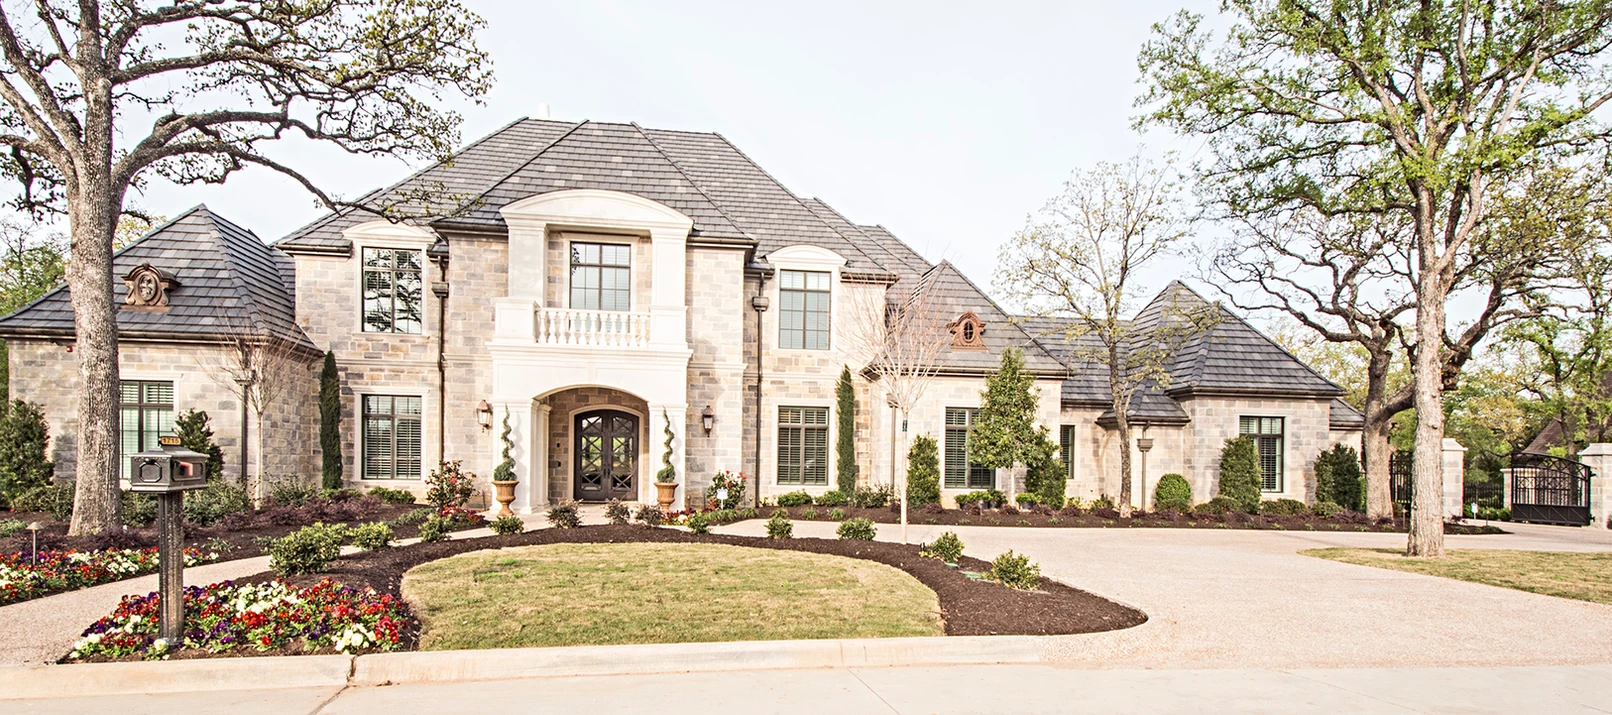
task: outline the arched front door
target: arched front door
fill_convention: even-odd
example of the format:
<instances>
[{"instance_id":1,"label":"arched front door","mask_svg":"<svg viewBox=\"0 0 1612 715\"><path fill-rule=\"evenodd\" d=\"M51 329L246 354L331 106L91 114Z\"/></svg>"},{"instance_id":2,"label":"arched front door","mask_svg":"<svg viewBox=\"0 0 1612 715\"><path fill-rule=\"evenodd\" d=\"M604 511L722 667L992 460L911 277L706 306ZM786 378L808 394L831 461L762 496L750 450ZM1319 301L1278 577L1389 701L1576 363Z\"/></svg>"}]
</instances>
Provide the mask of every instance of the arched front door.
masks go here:
<instances>
[{"instance_id":1,"label":"arched front door","mask_svg":"<svg viewBox=\"0 0 1612 715\"><path fill-rule=\"evenodd\" d=\"M603 501L614 498L630 501L637 500L636 478L638 458L639 418L629 413L613 410L599 410L576 414L574 428L575 446L573 499L580 501Z\"/></svg>"}]
</instances>

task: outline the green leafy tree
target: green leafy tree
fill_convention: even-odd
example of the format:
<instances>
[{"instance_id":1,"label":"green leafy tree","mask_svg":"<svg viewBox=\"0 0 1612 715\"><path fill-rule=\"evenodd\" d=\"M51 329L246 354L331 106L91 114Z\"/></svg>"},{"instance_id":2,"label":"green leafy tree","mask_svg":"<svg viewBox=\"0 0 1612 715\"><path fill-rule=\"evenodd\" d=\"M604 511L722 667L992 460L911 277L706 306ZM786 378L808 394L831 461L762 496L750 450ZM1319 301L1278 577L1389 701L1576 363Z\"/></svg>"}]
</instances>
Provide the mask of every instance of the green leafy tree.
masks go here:
<instances>
[{"instance_id":1,"label":"green leafy tree","mask_svg":"<svg viewBox=\"0 0 1612 715\"><path fill-rule=\"evenodd\" d=\"M1028 464L1035 455L1035 439L1039 430L1046 431L1036 423L1039 404L1039 391L1034 385L1035 377L1024 371L1023 352L1013 347L1003 351L998 368L987 376L977 420L969 439L970 459L981 466L992 468L1008 468Z\"/></svg>"},{"instance_id":2,"label":"green leafy tree","mask_svg":"<svg viewBox=\"0 0 1612 715\"><path fill-rule=\"evenodd\" d=\"M53 464L48 457L49 428L39 405L21 400L0 402L0 494L8 503L24 492L47 486L52 474Z\"/></svg>"},{"instance_id":3,"label":"green leafy tree","mask_svg":"<svg viewBox=\"0 0 1612 715\"><path fill-rule=\"evenodd\" d=\"M836 416L837 420L836 467L837 486L839 491L848 495L855 491L857 480L857 470L855 450L855 426L857 406L852 374L846 365L842 370L836 385L836 397L837 401Z\"/></svg>"},{"instance_id":4,"label":"green leafy tree","mask_svg":"<svg viewBox=\"0 0 1612 715\"><path fill-rule=\"evenodd\" d=\"M1316 501L1330 501L1351 510L1362 509L1363 496L1362 471L1357 451L1352 447L1340 444L1322 452L1316 461Z\"/></svg>"},{"instance_id":5,"label":"green leafy tree","mask_svg":"<svg viewBox=\"0 0 1612 715\"><path fill-rule=\"evenodd\" d=\"M17 181L16 206L65 214L73 257L65 274L72 298L78 359L75 510L69 532L78 536L120 528L117 458L118 338L111 255L128 190L160 179L178 184L223 183L235 173L254 166L283 174L314 193L326 207L397 217L446 213L433 202L439 187L422 187L407 199L363 204L338 200L275 153L281 139L314 140L355 154L440 159L452 151L461 121L445 94L476 100L491 88L490 64L474 40L484 21L455 0L182 1L159 3L95 0L37 0L19 23L12 8L0 12L0 48L8 89L0 93L1 173Z\"/></svg>"},{"instance_id":6,"label":"green leafy tree","mask_svg":"<svg viewBox=\"0 0 1612 715\"><path fill-rule=\"evenodd\" d=\"M319 381L320 438L322 460L322 485L328 489L340 488L344 478L341 431L341 394L338 370L333 352L327 351L324 356Z\"/></svg>"},{"instance_id":7,"label":"green leafy tree","mask_svg":"<svg viewBox=\"0 0 1612 715\"><path fill-rule=\"evenodd\" d=\"M1416 504L1406 548L1411 556L1441 557L1444 551L1440 462L1444 423L1441 398L1451 378L1445 356L1451 338L1445 309L1462 261L1483 230L1493 191L1528 163L1598 143L1605 134L1595 115L1612 98L1605 49L1612 40L1612 6L1601 3L1476 0L1460 3L1347 0L1232 0L1221 6L1228 17L1211 28L1187 11L1158 26L1138 58L1145 84L1143 121L1207 142L1202 193L1245 214L1310 206L1327 215L1374 212L1401 216L1409 229L1395 249L1409 256L1416 325L1406 342L1412 355L1413 405L1419 416L1415 441Z\"/></svg>"},{"instance_id":8,"label":"green leafy tree","mask_svg":"<svg viewBox=\"0 0 1612 715\"><path fill-rule=\"evenodd\" d=\"M224 461L222 449L214 442L214 434L211 428L209 415L204 411L189 409L174 418L174 432L184 448L207 455L206 476L209 481L222 480Z\"/></svg>"},{"instance_id":9,"label":"green leafy tree","mask_svg":"<svg viewBox=\"0 0 1612 715\"><path fill-rule=\"evenodd\" d=\"M1040 427L1032 441L1029 458L1026 463L1026 491L1034 495L1039 503L1060 509L1065 502L1066 474L1063 462L1059 457L1059 447L1051 440L1047 428Z\"/></svg>"},{"instance_id":10,"label":"green leafy tree","mask_svg":"<svg viewBox=\"0 0 1612 715\"><path fill-rule=\"evenodd\" d=\"M1220 457L1218 494L1236 500L1248 513L1257 513L1261 498L1261 476L1256 446L1251 438L1244 436L1226 440Z\"/></svg>"},{"instance_id":11,"label":"green leafy tree","mask_svg":"<svg viewBox=\"0 0 1612 715\"><path fill-rule=\"evenodd\" d=\"M919 435L914 438L908 455L907 496L909 504L920 506L940 502L940 495L938 452L937 443L933 438L926 435Z\"/></svg>"}]
</instances>

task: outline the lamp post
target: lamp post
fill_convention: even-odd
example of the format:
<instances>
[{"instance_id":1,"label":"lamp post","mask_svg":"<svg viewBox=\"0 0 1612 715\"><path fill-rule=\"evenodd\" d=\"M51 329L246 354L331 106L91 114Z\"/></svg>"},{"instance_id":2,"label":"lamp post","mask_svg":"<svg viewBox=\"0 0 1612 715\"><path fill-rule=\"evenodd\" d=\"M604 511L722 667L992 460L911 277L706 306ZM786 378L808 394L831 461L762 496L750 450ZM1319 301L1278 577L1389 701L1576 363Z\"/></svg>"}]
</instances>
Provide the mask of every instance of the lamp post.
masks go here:
<instances>
[{"instance_id":1,"label":"lamp post","mask_svg":"<svg viewBox=\"0 0 1612 715\"><path fill-rule=\"evenodd\" d=\"M241 487L244 491L249 488L248 433L250 392L255 380L250 376L245 376L234 379L236 383L241 389L241 412L240 455L242 472L241 477Z\"/></svg>"},{"instance_id":2,"label":"lamp post","mask_svg":"<svg viewBox=\"0 0 1612 715\"><path fill-rule=\"evenodd\" d=\"M40 522L36 521L27 524L26 529L31 532L32 540L32 561L36 566L38 561L38 553L37 536L39 531L43 528Z\"/></svg>"},{"instance_id":3,"label":"lamp post","mask_svg":"<svg viewBox=\"0 0 1612 715\"><path fill-rule=\"evenodd\" d=\"M1141 490L1140 499L1142 511L1147 511L1148 505L1147 474L1147 455L1153 445L1154 439L1144 436L1137 438L1136 444L1141 456L1140 464L1141 470L1140 480ZM1144 435L1147 429L1144 425Z\"/></svg>"}]
</instances>

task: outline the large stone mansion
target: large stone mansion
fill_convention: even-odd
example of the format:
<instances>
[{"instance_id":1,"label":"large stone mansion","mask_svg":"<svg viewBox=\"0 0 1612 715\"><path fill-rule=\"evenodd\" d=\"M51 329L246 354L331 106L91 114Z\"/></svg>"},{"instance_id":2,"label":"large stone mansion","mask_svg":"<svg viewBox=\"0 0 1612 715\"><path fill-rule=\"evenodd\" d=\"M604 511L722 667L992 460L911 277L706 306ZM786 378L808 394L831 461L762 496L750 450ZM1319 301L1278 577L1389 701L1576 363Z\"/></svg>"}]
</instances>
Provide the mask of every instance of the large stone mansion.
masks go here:
<instances>
[{"instance_id":1,"label":"large stone mansion","mask_svg":"<svg viewBox=\"0 0 1612 715\"><path fill-rule=\"evenodd\" d=\"M967 440L986 376L1007 348L1020 348L1040 390L1040 420L1060 439L1071 497L1118 493L1118 449L1103 374L1076 361L1062 339L1005 313L952 264L931 263L881 226L857 224L820 200L795 195L719 134L649 129L633 124L522 119L467 146L456 156L365 197L368 206L404 205L430 193L473 198L447 217L397 223L357 209L329 214L271 244L202 206L182 214L117 253L124 452L147 450L186 408L209 412L231 476L274 478L320 472L318 374L323 353L333 352L341 375L344 475L349 484L413 487L441 460L457 459L485 480L499 461L503 423L510 425L519 486L515 508L530 510L558 500L653 500L665 431L670 429L681 499L699 499L713 472L756 474L761 496L834 489L835 382L843 366L859 367L847 346L850 306L897 297L922 281L962 328L905 429L940 442L945 497L990 486L1013 492L1012 472L971 465ZM1228 311L1220 323L1179 352L1168 388L1139 395L1133 417L1154 440L1148 475L1181 472L1200 501L1213 495L1221 444L1239 433L1257 437L1268 497L1313 495L1312 463L1321 449L1359 439L1360 415L1336 398L1343 392ZM45 405L59 477L74 473L76 361L71 308L65 287L0 320L10 351L11 395ZM271 404L247 411L228 372L230 343L244 332L274 337L298 367ZM858 376L855 444L861 482L890 483L893 423L879 384ZM1203 300L1176 282L1160 294L1175 300ZM249 457L240 460L243 418Z\"/></svg>"}]
</instances>

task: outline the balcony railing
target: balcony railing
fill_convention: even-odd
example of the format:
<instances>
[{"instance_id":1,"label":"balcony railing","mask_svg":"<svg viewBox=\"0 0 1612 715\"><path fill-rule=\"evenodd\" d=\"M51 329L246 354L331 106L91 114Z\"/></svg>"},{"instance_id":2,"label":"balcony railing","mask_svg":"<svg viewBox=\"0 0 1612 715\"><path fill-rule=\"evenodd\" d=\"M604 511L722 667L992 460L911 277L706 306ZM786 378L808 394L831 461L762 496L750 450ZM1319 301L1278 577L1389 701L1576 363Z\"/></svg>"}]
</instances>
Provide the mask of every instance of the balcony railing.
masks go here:
<instances>
[{"instance_id":1,"label":"balcony railing","mask_svg":"<svg viewBox=\"0 0 1612 715\"><path fill-rule=\"evenodd\" d=\"M644 346L650 344L650 314L646 312L602 311L555 308L540 308L535 311L535 339L538 344L552 345L603 346Z\"/></svg>"}]
</instances>

